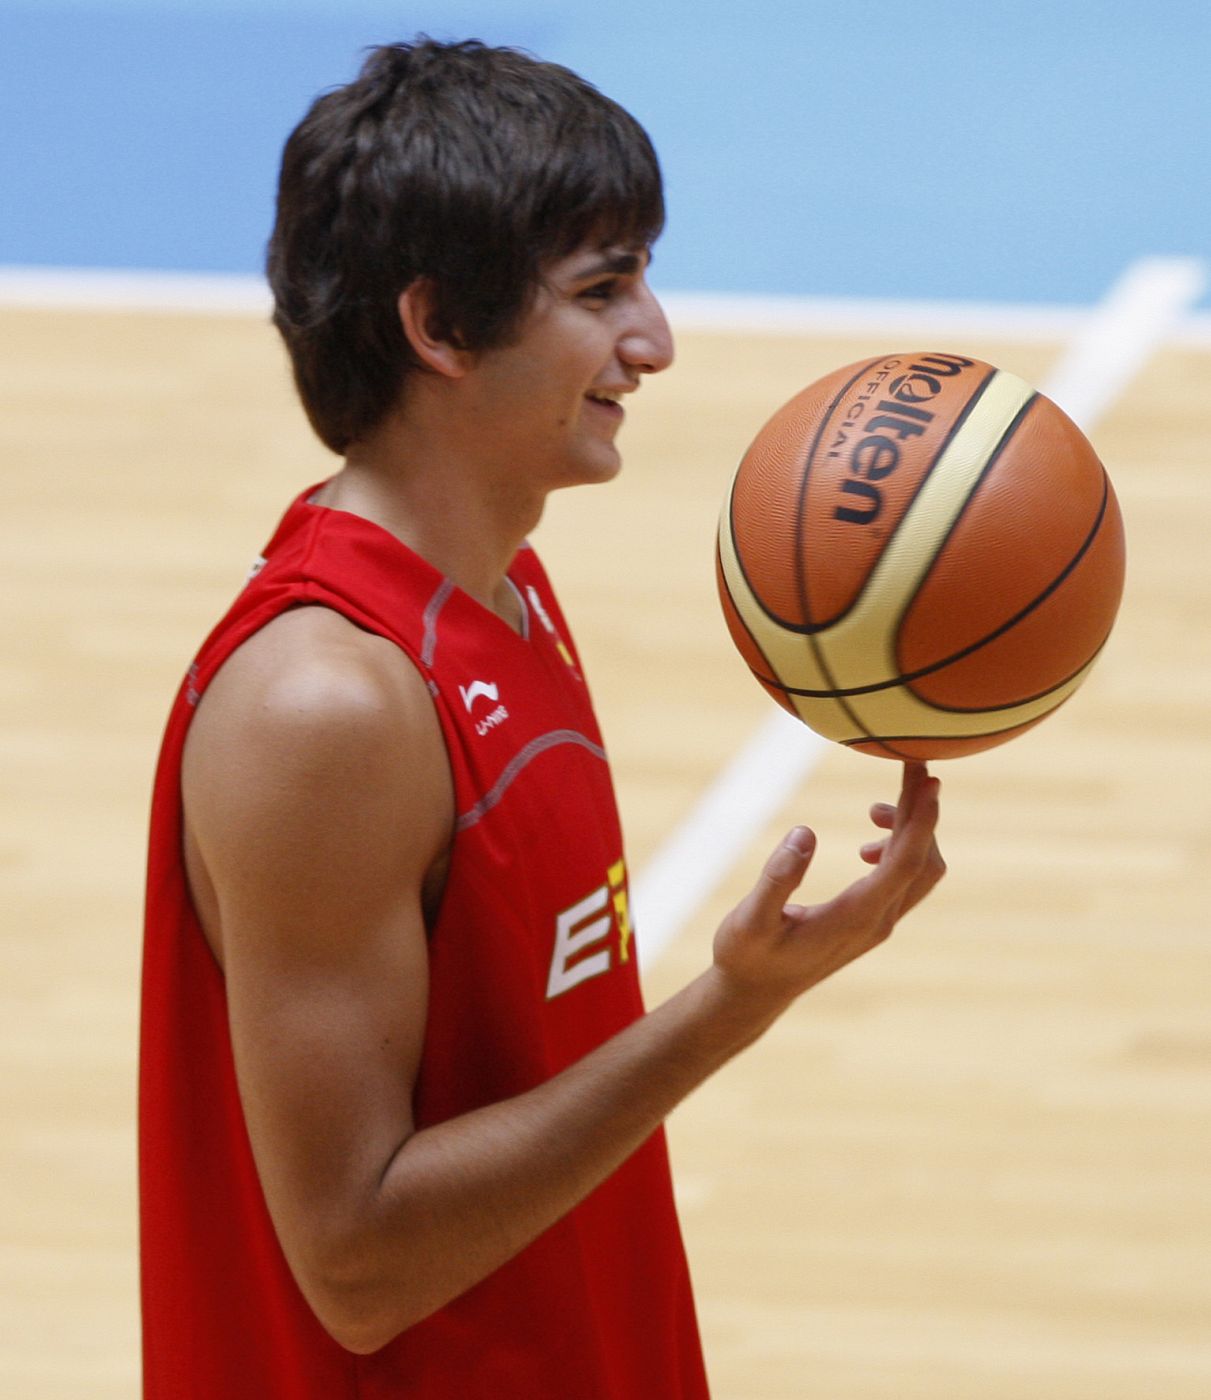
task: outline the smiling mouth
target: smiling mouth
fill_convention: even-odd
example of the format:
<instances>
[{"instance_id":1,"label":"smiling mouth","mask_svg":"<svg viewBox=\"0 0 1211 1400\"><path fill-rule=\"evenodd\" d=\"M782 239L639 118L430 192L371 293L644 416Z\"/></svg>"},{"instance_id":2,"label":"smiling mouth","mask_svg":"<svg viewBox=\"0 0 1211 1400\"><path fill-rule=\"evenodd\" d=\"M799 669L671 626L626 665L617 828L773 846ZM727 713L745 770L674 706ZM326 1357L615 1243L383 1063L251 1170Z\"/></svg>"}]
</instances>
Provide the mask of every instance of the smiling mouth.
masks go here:
<instances>
[{"instance_id":1,"label":"smiling mouth","mask_svg":"<svg viewBox=\"0 0 1211 1400\"><path fill-rule=\"evenodd\" d=\"M591 392L585 396L588 403L597 409L615 424L621 423L625 417L625 410L617 395L602 394Z\"/></svg>"}]
</instances>

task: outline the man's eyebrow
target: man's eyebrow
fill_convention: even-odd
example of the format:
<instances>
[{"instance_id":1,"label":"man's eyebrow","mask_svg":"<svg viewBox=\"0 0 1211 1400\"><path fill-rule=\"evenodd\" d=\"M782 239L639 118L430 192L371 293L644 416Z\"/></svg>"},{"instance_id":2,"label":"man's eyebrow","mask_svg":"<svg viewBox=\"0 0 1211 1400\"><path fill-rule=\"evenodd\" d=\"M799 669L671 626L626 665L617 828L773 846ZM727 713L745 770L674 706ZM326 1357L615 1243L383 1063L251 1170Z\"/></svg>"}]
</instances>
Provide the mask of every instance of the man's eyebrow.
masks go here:
<instances>
[{"instance_id":1,"label":"man's eyebrow","mask_svg":"<svg viewBox=\"0 0 1211 1400\"><path fill-rule=\"evenodd\" d=\"M577 271L577 279L594 277L608 274L629 276L633 275L650 263L650 254L631 251L619 251L604 254L599 260L587 264L584 268Z\"/></svg>"}]
</instances>

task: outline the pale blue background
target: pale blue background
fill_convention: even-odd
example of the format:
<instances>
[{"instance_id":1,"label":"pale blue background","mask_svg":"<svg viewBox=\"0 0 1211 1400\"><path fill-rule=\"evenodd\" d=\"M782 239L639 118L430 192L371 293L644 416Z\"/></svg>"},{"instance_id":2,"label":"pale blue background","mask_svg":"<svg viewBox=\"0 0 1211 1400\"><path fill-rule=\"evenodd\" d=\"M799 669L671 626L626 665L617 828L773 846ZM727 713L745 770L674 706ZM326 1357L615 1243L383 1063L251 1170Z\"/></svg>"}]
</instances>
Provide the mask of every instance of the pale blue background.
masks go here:
<instances>
[{"instance_id":1,"label":"pale blue background","mask_svg":"<svg viewBox=\"0 0 1211 1400\"><path fill-rule=\"evenodd\" d=\"M1204 0L939 0L927 4L696 0L622 0L582 5L563 0L458 0L414 5L361 0L0 0L0 263L256 273L260 267L283 137L318 91L353 75L363 46L417 33L514 43L576 68L632 109L651 130L665 166L671 217L654 269L660 289L1084 304L1097 298L1126 263L1145 253L1211 254L1211 5Z\"/></svg>"}]
</instances>

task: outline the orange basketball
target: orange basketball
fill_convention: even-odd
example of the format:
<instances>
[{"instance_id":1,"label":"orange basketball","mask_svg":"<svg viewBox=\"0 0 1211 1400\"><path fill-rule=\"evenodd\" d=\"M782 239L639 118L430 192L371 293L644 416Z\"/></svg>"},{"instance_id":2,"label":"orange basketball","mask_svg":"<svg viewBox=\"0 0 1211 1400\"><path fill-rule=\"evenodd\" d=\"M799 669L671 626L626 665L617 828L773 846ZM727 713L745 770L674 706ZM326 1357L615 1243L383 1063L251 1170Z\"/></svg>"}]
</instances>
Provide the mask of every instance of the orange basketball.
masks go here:
<instances>
[{"instance_id":1,"label":"orange basketball","mask_svg":"<svg viewBox=\"0 0 1211 1400\"><path fill-rule=\"evenodd\" d=\"M898 759L934 759L969 754L1003 743L1035 725L1077 691L1110 633L1122 592L1125 552L1121 514L1108 476L1086 437L1056 405L1012 374L955 353L911 352L879 356L837 370L794 396L759 432L737 469L720 521L717 561L721 602L733 640L755 677L779 703L825 737L865 753Z\"/></svg>"}]
</instances>

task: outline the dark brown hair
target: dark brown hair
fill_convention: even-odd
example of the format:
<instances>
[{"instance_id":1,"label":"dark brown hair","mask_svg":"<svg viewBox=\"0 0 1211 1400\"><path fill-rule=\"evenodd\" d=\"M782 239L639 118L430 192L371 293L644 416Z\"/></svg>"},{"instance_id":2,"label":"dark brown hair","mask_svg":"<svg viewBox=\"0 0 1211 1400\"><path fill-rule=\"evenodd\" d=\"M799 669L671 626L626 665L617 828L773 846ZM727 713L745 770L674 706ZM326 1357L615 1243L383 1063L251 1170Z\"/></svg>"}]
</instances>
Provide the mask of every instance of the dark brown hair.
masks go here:
<instances>
[{"instance_id":1,"label":"dark brown hair","mask_svg":"<svg viewBox=\"0 0 1211 1400\"><path fill-rule=\"evenodd\" d=\"M417 277L432 280L440 330L472 351L508 343L529 306L544 266L589 241L635 248L647 246L659 235L664 216L661 177L655 153L641 125L577 74L512 49L488 47L476 41L443 44L423 39L373 49L355 81L320 96L286 142L267 266L275 303L274 320L288 347L302 404L320 440L338 454L381 421L401 395L406 374L417 365L397 314L398 294Z\"/></svg>"}]
</instances>

